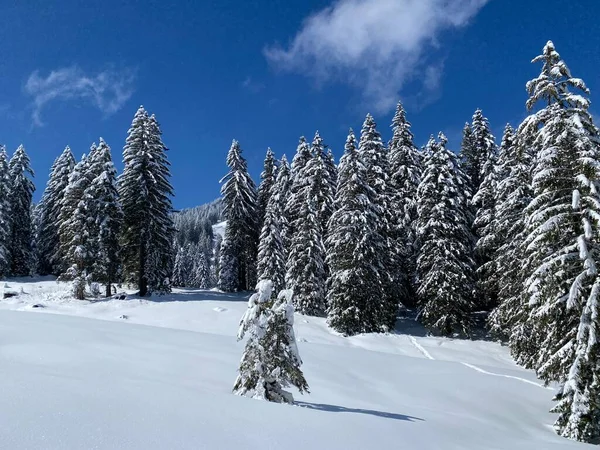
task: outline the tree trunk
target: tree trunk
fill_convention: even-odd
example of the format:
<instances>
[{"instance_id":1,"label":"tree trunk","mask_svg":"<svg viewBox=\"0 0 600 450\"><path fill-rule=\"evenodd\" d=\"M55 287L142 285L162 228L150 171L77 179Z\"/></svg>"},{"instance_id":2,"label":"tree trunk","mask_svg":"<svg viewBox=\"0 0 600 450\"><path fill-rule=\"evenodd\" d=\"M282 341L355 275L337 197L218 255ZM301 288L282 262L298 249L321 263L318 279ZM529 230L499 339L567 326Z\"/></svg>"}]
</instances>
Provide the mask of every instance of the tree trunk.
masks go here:
<instances>
[{"instance_id":1,"label":"tree trunk","mask_svg":"<svg viewBox=\"0 0 600 450\"><path fill-rule=\"evenodd\" d=\"M106 298L107 298L111 297L112 293L112 285L110 281L111 280L109 280L106 285Z\"/></svg>"},{"instance_id":2,"label":"tree trunk","mask_svg":"<svg viewBox=\"0 0 600 450\"><path fill-rule=\"evenodd\" d=\"M145 245L143 237L140 242L139 263L139 277L138 281L139 293L140 296L146 296L148 291L147 286L147 282L145 274Z\"/></svg>"}]
</instances>

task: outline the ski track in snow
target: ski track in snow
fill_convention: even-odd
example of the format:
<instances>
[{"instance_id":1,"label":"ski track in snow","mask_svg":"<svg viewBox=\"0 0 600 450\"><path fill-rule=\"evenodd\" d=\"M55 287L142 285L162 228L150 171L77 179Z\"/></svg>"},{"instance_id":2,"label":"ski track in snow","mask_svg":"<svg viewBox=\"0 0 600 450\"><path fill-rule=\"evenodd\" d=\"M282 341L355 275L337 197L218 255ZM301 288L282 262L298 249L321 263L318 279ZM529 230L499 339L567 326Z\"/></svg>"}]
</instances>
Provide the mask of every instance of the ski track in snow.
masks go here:
<instances>
[{"instance_id":1,"label":"ski track in snow","mask_svg":"<svg viewBox=\"0 0 600 450\"><path fill-rule=\"evenodd\" d=\"M543 385L520 377L509 375L499 374L487 371L469 363L461 362L461 364L478 372L487 375L513 379L545 389L552 390L551 386L550 388ZM419 344L415 337L409 335L408 337L411 343L424 357L431 360L436 360L423 346Z\"/></svg>"},{"instance_id":2,"label":"ski track in snow","mask_svg":"<svg viewBox=\"0 0 600 450\"><path fill-rule=\"evenodd\" d=\"M412 345L426 358L431 360L435 360L429 352L422 346L417 342L416 338L412 336L408 336L409 339Z\"/></svg>"},{"instance_id":3,"label":"ski track in snow","mask_svg":"<svg viewBox=\"0 0 600 450\"><path fill-rule=\"evenodd\" d=\"M507 378L518 380L522 382L536 386L545 389L551 390L553 389L526 379L514 376L508 375L500 374L489 372L474 365L468 363L460 362L465 366L470 368L478 372L488 375Z\"/></svg>"}]
</instances>

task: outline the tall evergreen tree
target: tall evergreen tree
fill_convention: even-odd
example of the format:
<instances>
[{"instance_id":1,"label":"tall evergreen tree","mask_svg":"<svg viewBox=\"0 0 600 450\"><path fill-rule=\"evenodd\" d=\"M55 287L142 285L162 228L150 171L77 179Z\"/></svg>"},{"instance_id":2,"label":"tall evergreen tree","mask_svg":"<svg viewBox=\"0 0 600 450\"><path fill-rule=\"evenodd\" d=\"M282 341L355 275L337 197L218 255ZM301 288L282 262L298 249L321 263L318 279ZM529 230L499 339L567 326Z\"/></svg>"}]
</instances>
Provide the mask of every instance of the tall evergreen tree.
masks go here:
<instances>
[{"instance_id":1,"label":"tall evergreen tree","mask_svg":"<svg viewBox=\"0 0 600 450\"><path fill-rule=\"evenodd\" d=\"M518 361L527 367L536 369L540 377L547 381L564 381L574 357L574 345L580 310L567 308L568 288L575 282L580 264L573 249L577 244L577 238L582 234L580 213L573 209L573 192L577 190L583 198L582 187L576 178L581 170L577 165L579 150L574 145L578 131L572 119L582 120L582 114L590 115L587 111L588 99L581 95L574 95L568 90L573 87L587 94L587 89L581 80L573 78L551 42L547 42L541 55L532 61L544 63L540 76L526 84L530 97L527 103L527 108L532 109L542 100L542 108L525 119L518 131L520 140L530 143L537 153L533 170L533 199L526 209L527 218L525 247L526 273L524 307L529 310L528 327L522 329L522 334L511 339L511 348ZM523 341L529 343L527 347L520 345ZM592 133L588 129L588 142Z\"/></svg>"},{"instance_id":2,"label":"tall evergreen tree","mask_svg":"<svg viewBox=\"0 0 600 450\"><path fill-rule=\"evenodd\" d=\"M486 164L491 155L496 155L497 151L493 136L490 130L488 120L483 114L481 110L477 109L473 115L471 124L466 123L463 132L463 139L460 154L461 165L462 169L468 177L469 183L469 188L472 196L479 190L480 186L491 167ZM476 212L474 208L473 214Z\"/></svg>"},{"instance_id":3,"label":"tall evergreen tree","mask_svg":"<svg viewBox=\"0 0 600 450\"><path fill-rule=\"evenodd\" d=\"M163 293L170 289L169 279L173 261L172 246L174 231L171 213L172 207L170 198L174 193L169 181L170 171L166 153L167 149L162 140L162 133L154 115L150 116L141 105L136 113L129 130L123 152L124 170L118 180L118 190L122 205L123 221L121 236L124 273L127 281L137 283L140 297L155 292Z\"/></svg>"},{"instance_id":4,"label":"tall evergreen tree","mask_svg":"<svg viewBox=\"0 0 600 450\"><path fill-rule=\"evenodd\" d=\"M596 185L600 166L600 140L589 111L588 91L582 80L573 77L550 40L542 52L533 62L543 62L541 75L526 85L530 96L527 106L531 109L542 99L545 106L535 114L526 119L519 131L525 135L534 136L533 143L538 152L533 171L534 197L526 210L528 216L526 241L529 276L525 283L530 313L531 332L528 337L534 344L532 354L518 355L524 363L536 369L538 376L547 382L556 381L563 385L556 397L559 403L555 411L562 413L556 425L560 433L580 439L594 441L600 437L598 422L598 405L600 401L597 376L590 376L589 371L594 370L598 351L597 338L589 333L598 287L597 277L600 200Z\"/></svg>"},{"instance_id":5,"label":"tall evergreen tree","mask_svg":"<svg viewBox=\"0 0 600 450\"><path fill-rule=\"evenodd\" d=\"M288 235L287 248L286 273L285 280L287 289L291 289L294 294L294 307L301 313L311 315L323 315L326 309L324 284L326 279L326 269L324 264L325 254L323 239L323 218L330 200L327 185L327 170L324 162L322 141L317 132L313 145L314 153L302 137L297 152L292 163L292 180L289 197L286 203L286 220L289 220L287 230Z\"/></svg>"},{"instance_id":6,"label":"tall evergreen tree","mask_svg":"<svg viewBox=\"0 0 600 450\"><path fill-rule=\"evenodd\" d=\"M331 167L331 160L327 153L323 140L317 130L311 146L311 157L301 172L303 177L310 183L310 187L305 186L312 191L316 206L322 234L325 235L327 231L327 223L333 211L333 199L335 192L332 179L335 175L334 171ZM301 215L298 220L304 220Z\"/></svg>"},{"instance_id":7,"label":"tall evergreen tree","mask_svg":"<svg viewBox=\"0 0 600 450\"><path fill-rule=\"evenodd\" d=\"M386 269L381 262L380 255L385 249L385 239L379 232L378 223L380 213L372 200L376 194L373 188L368 185L367 171L358 151L354 132L350 130L345 147L345 152L339 163L338 186L334 206L334 212L329 223L329 235L327 239L327 260L330 270L330 274L327 284L328 324L337 331L346 335L352 335L364 332L377 332L389 330L389 323L381 323L380 311L384 308L385 294L382 281Z\"/></svg>"},{"instance_id":8,"label":"tall evergreen tree","mask_svg":"<svg viewBox=\"0 0 600 450\"><path fill-rule=\"evenodd\" d=\"M427 146L423 176L418 188L418 233L421 244L421 252L417 261L417 269L419 285L418 294L420 299L419 318L430 329L448 337L455 333L468 334L471 323L471 314L473 307L473 269L474 263L471 257L473 238L470 228L470 215L468 207L469 189L467 176L460 168L455 155L446 148L446 137L441 133L437 143L432 137Z\"/></svg>"},{"instance_id":9,"label":"tall evergreen tree","mask_svg":"<svg viewBox=\"0 0 600 450\"><path fill-rule=\"evenodd\" d=\"M383 286L385 295L380 309L379 323L389 329L393 328L395 324L400 300L405 297L406 293L403 288L407 284L403 273L395 273L398 262L398 256L393 248L393 243L391 231L393 211L391 210L392 198L389 177L390 170L387 152L372 116L368 113L361 129L361 134L359 142L359 153L366 170L366 179L373 192L373 196L370 200L378 217L376 221L377 232L383 239L384 245L378 253L379 261L376 266L380 264L386 269L381 275L381 282Z\"/></svg>"},{"instance_id":10,"label":"tall evergreen tree","mask_svg":"<svg viewBox=\"0 0 600 450\"><path fill-rule=\"evenodd\" d=\"M463 135L461 145L461 149L459 153L459 158L462 169L467 176L469 181L469 189L472 194L477 191L480 181L480 174L482 165L480 161L479 154L475 146L473 132L471 124L467 122L463 128Z\"/></svg>"},{"instance_id":11,"label":"tall evergreen tree","mask_svg":"<svg viewBox=\"0 0 600 450\"><path fill-rule=\"evenodd\" d=\"M171 196L175 195L169 180L170 176L170 165L166 153L167 149L162 140L162 131L154 113L148 119L148 145L153 165L151 172L155 180L155 187L152 200L154 222L149 225L151 245L148 245L148 257L147 272L149 290L162 294L171 292L170 279L172 271L174 258L173 249L171 244L175 234L175 230L173 222Z\"/></svg>"},{"instance_id":12,"label":"tall evergreen tree","mask_svg":"<svg viewBox=\"0 0 600 450\"><path fill-rule=\"evenodd\" d=\"M325 255L318 205L313 196L314 190L310 189L313 185L312 179L308 189L304 190L305 200L299 215L302 219L297 221L294 234L291 239L291 246L287 257L286 272L286 287L294 292L294 306L298 312L309 315L320 316L326 312L325 293L326 272L324 263Z\"/></svg>"},{"instance_id":13,"label":"tall evergreen tree","mask_svg":"<svg viewBox=\"0 0 600 450\"><path fill-rule=\"evenodd\" d=\"M288 252L291 245L291 239L295 232L296 223L300 216L300 211L305 199L305 193L304 189L309 180L305 178L303 170L312 157L310 146L306 141L305 136L300 137L296 153L292 161L291 168L291 178L290 189L284 212L288 226L284 238L284 246Z\"/></svg>"},{"instance_id":14,"label":"tall evergreen tree","mask_svg":"<svg viewBox=\"0 0 600 450\"><path fill-rule=\"evenodd\" d=\"M37 238L38 261L37 270L40 275L47 275L49 274L60 275L60 262L57 258L57 254L56 250L60 245L59 231L61 220L61 207L69 181L69 177L75 165L75 159L68 145L62 153L55 161L52 167L48 182L40 203L37 208L39 219Z\"/></svg>"},{"instance_id":15,"label":"tall evergreen tree","mask_svg":"<svg viewBox=\"0 0 600 450\"><path fill-rule=\"evenodd\" d=\"M8 274L10 269L10 239L11 233L10 192L10 182L8 160L5 147L0 145L0 276Z\"/></svg>"},{"instance_id":16,"label":"tall evergreen tree","mask_svg":"<svg viewBox=\"0 0 600 450\"><path fill-rule=\"evenodd\" d=\"M258 280L271 280L273 284L273 289L278 292L283 289L285 284L286 262L286 256L283 239L284 231L287 225L284 214L283 214L290 182L290 176L289 167L284 156L277 172L276 181L272 188L271 195L267 207L266 214L260 237L257 266Z\"/></svg>"},{"instance_id":17,"label":"tall evergreen tree","mask_svg":"<svg viewBox=\"0 0 600 450\"><path fill-rule=\"evenodd\" d=\"M190 253L190 248L191 244L186 244L188 245L178 247L174 261L172 278L171 279L173 287L185 287L189 286L189 276L193 269L193 262Z\"/></svg>"},{"instance_id":18,"label":"tall evergreen tree","mask_svg":"<svg viewBox=\"0 0 600 450\"><path fill-rule=\"evenodd\" d=\"M516 324L526 318L525 311L521 306L522 288L524 280L523 273L524 251L523 247L525 222L524 211L531 200L532 195L531 186L531 154L517 143L517 137L513 128L508 124L505 129L500 149L498 164L498 174L499 180L496 192L495 205L494 227L498 240L498 247L494 254L491 279L498 290L499 306L490 313L489 321L490 327L495 335L505 339L510 337Z\"/></svg>"},{"instance_id":19,"label":"tall evergreen tree","mask_svg":"<svg viewBox=\"0 0 600 450\"><path fill-rule=\"evenodd\" d=\"M10 231L9 239L10 273L14 276L26 276L31 274L32 268L32 241L33 236L31 210L32 202L32 197L35 187L31 178L35 175L30 166L30 160L21 144L9 161L9 178L10 182L9 191Z\"/></svg>"},{"instance_id":20,"label":"tall evergreen tree","mask_svg":"<svg viewBox=\"0 0 600 450\"><path fill-rule=\"evenodd\" d=\"M257 196L255 184L248 173L246 160L242 157L242 150L238 142L234 139L227 156L227 164L230 169L227 175L221 180L223 184L221 191L223 197L224 209L223 213L227 222L224 240L221 250L220 260L219 289L230 292L241 290L251 290L256 276L257 230Z\"/></svg>"},{"instance_id":21,"label":"tall evergreen tree","mask_svg":"<svg viewBox=\"0 0 600 450\"><path fill-rule=\"evenodd\" d=\"M110 148L101 137L99 144L90 166L91 174L97 174L84 194L84 202L87 215L87 226L92 237L89 250L92 255L91 270L94 280L105 284L107 297L112 296L112 284L119 279L120 271L120 251L119 238L123 217L116 181L116 172L111 155Z\"/></svg>"},{"instance_id":22,"label":"tall evergreen tree","mask_svg":"<svg viewBox=\"0 0 600 450\"><path fill-rule=\"evenodd\" d=\"M83 271L89 264L92 256L86 252L85 245L89 243L91 238L90 231L87 226L87 213L83 202L85 190L89 187L93 179L89 167L89 157L84 154L81 159L73 168L68 178L68 183L64 191L58 210L60 214L58 226L59 245L55 250L53 258L60 266L60 278L64 280L71 280L82 276L78 283L79 289L76 293L77 297L83 298L83 291L86 275ZM92 144L90 151L95 151L96 145ZM79 266L79 270L74 269L73 265Z\"/></svg>"},{"instance_id":23,"label":"tall evergreen tree","mask_svg":"<svg viewBox=\"0 0 600 450\"><path fill-rule=\"evenodd\" d=\"M338 169L335 162L335 158L331 149L332 148L327 148L327 152L325 160L326 168L327 166L328 176L327 180L330 185L330 189L334 198L337 188Z\"/></svg>"},{"instance_id":24,"label":"tall evergreen tree","mask_svg":"<svg viewBox=\"0 0 600 450\"><path fill-rule=\"evenodd\" d=\"M494 255L498 245L499 235L497 234L495 217L496 209L496 197L499 179L496 156L495 152L490 152L487 157L482 169L484 176L478 191L474 195L472 201L476 211L473 227L476 238L475 255L477 265L476 276L479 288L477 306L483 309L490 309L497 305L498 288L495 282Z\"/></svg>"},{"instance_id":25,"label":"tall evergreen tree","mask_svg":"<svg viewBox=\"0 0 600 450\"><path fill-rule=\"evenodd\" d=\"M191 286L196 287L202 289L207 289L213 285L212 278L210 272L210 264L208 260L207 256L200 246L196 246L196 250L192 269L193 277L191 281Z\"/></svg>"},{"instance_id":26,"label":"tall evergreen tree","mask_svg":"<svg viewBox=\"0 0 600 450\"><path fill-rule=\"evenodd\" d=\"M392 122L393 137L389 144L390 177L389 181L391 193L390 209L393 213L391 227L392 248L396 250L394 272L398 281L404 280L404 286L399 290L406 294L400 300L406 307L412 307L416 305L416 289L415 285L416 269L416 261L418 253L418 243L416 237L417 205L417 190L421 174L421 157L413 141L414 137L411 131L411 124L407 120L403 106L399 101Z\"/></svg>"},{"instance_id":27,"label":"tall evergreen tree","mask_svg":"<svg viewBox=\"0 0 600 450\"><path fill-rule=\"evenodd\" d=\"M599 286L596 274L596 279L583 306L580 322L577 332L575 351L575 359L570 369L561 393L555 398L558 402L551 412L559 413L559 417L555 424L556 432L565 437L588 443L597 444L600 440L600 382L598 374L600 374L600 309L598 299ZM587 272L586 277L593 275ZM597 248L595 252L597 256Z\"/></svg>"},{"instance_id":28,"label":"tall evergreen tree","mask_svg":"<svg viewBox=\"0 0 600 450\"><path fill-rule=\"evenodd\" d=\"M257 206L258 218L257 224L258 226L258 230L261 230L266 212L268 202L271 195L271 191L276 179L276 173L277 169L275 156L270 147L267 150L262 171L260 177L261 181L258 188Z\"/></svg>"}]
</instances>

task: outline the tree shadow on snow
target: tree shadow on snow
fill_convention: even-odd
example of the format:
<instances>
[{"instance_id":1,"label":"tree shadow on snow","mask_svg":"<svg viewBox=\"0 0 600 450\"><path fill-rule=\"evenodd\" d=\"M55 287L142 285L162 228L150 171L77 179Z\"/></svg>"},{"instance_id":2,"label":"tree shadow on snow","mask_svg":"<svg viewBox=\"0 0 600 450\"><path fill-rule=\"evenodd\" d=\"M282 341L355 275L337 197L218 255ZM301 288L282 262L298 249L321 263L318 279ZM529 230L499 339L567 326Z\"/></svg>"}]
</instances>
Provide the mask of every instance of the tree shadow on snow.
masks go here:
<instances>
[{"instance_id":1,"label":"tree shadow on snow","mask_svg":"<svg viewBox=\"0 0 600 450\"><path fill-rule=\"evenodd\" d=\"M295 402L296 405L315 410L339 413L348 413L363 414L396 420L400 420L412 422L413 421L424 421L424 419L412 416L401 414L358 408L349 408L336 405L322 404L306 402Z\"/></svg>"},{"instance_id":2,"label":"tree shadow on snow","mask_svg":"<svg viewBox=\"0 0 600 450\"><path fill-rule=\"evenodd\" d=\"M419 337L436 336L417 321L417 310L402 308L398 315L396 325L393 333L398 334ZM473 327L469 338L463 337L456 337L456 339L483 340L486 341L496 341L489 333L486 325L488 312L476 312L472 314L473 323Z\"/></svg>"},{"instance_id":3,"label":"tree shadow on snow","mask_svg":"<svg viewBox=\"0 0 600 450\"><path fill-rule=\"evenodd\" d=\"M155 302L173 302L180 301L184 302L189 301L217 301L240 302L247 302L250 295L252 295L252 292L246 292L228 293L210 290L206 290L189 288L177 288L175 292L161 296L159 295L154 295L151 297L144 297L140 299Z\"/></svg>"},{"instance_id":4,"label":"tree shadow on snow","mask_svg":"<svg viewBox=\"0 0 600 450\"><path fill-rule=\"evenodd\" d=\"M399 312L395 328L393 333L399 334L403 334L418 337L425 337L430 334L428 330L421 324L417 320L417 311L403 308Z\"/></svg>"}]
</instances>

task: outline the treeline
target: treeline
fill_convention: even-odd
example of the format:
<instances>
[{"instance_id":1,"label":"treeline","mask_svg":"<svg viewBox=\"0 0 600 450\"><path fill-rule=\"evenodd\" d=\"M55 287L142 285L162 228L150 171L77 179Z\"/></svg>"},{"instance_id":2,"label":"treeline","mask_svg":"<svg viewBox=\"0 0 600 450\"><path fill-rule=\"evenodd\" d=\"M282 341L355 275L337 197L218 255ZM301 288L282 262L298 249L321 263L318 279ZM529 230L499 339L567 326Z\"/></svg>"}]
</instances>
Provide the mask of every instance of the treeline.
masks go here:
<instances>
[{"instance_id":1,"label":"treeline","mask_svg":"<svg viewBox=\"0 0 600 450\"><path fill-rule=\"evenodd\" d=\"M295 310L308 315L326 315L329 326L344 335L392 330L401 304L418 309L418 319L433 333L450 336L471 334L473 311L489 311L490 331L507 342L517 362L536 371L541 380L560 384L553 412L560 414L554 429L563 436L591 443L600 442L600 314L598 301L600 249L600 136L589 111L589 92L582 79L574 78L550 41L532 62L543 64L540 76L526 83L528 116L515 130L507 124L499 147L480 109L465 127L459 155L449 150L443 133L431 138L423 149L417 150L403 106L399 103L392 124L393 136L386 147L372 116L367 115L358 140L350 129L344 153L337 166L318 132L310 144L302 137L290 167L284 155L278 162L269 149L258 189L249 175L239 142L233 141L227 157L229 169L222 186L224 214L227 224L220 257L219 286L224 291L252 290L258 280L272 280L274 291L292 289Z\"/></svg>"},{"instance_id":2,"label":"treeline","mask_svg":"<svg viewBox=\"0 0 600 450\"><path fill-rule=\"evenodd\" d=\"M172 217L170 173L161 131L156 118L140 107L134 117L123 152L124 172L118 177L112 160L110 147L102 138L77 162L69 147L54 161L42 199L36 207L32 207L33 175L25 149L21 145L7 164L5 149L0 150L0 276L56 275L61 280L72 280L74 296L79 299L85 298L86 294L98 295L99 283L106 286L106 296L111 296L113 283L126 282L139 287L139 294L143 296L153 292L169 292L173 263L173 243L175 232Z\"/></svg>"},{"instance_id":3,"label":"treeline","mask_svg":"<svg viewBox=\"0 0 600 450\"><path fill-rule=\"evenodd\" d=\"M210 203L178 212L173 216L176 233L174 246L175 258L172 280L173 286L199 288L205 289L216 286L218 269L218 253L221 242L221 236L213 234L213 225L221 221L222 213L222 203L220 199Z\"/></svg>"}]
</instances>

